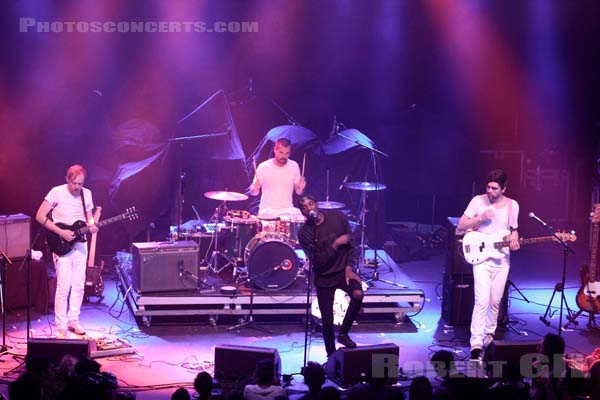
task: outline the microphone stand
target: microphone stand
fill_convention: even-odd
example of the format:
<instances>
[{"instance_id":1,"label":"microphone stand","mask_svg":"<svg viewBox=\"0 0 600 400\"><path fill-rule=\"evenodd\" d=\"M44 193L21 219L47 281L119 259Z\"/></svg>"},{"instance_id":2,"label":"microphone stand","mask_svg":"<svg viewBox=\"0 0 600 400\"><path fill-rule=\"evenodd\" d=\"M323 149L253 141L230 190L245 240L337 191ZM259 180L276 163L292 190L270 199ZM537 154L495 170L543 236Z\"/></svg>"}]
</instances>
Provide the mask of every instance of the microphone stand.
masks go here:
<instances>
[{"instance_id":1,"label":"microphone stand","mask_svg":"<svg viewBox=\"0 0 600 400\"><path fill-rule=\"evenodd\" d=\"M560 299L558 334L561 338L563 329L562 323L563 317L563 307L565 307L567 312L566 320L568 320L576 325L579 323L573 318L574 312L569 307L564 292L566 277L566 273L567 257L569 253L575 255L575 253L570 246L567 245L556 233L553 228L540 219L534 216L531 217L537 221L561 244L563 249L562 270L561 282L556 283L548 304L544 314L538 318L547 326L550 326L550 322L546 319L549 314L552 302L556 292L560 292Z\"/></svg>"},{"instance_id":2,"label":"microphone stand","mask_svg":"<svg viewBox=\"0 0 600 400\"><path fill-rule=\"evenodd\" d=\"M41 233L41 227L39 228L34 238L26 252L25 257L19 268L20 269L24 263L26 270L26 305L27 309L26 314L26 331L27 344L29 347L31 324L31 314L30 310L31 306L30 283L30 267L32 250L34 246L39 238ZM22 367L26 361L23 361L10 370L4 373L4 377L11 374ZM50 216L54 207L51 208L46 217L43 224L41 225L43 227L50 218Z\"/></svg>"},{"instance_id":3,"label":"microphone stand","mask_svg":"<svg viewBox=\"0 0 600 400\"><path fill-rule=\"evenodd\" d=\"M6 312L5 299L4 294L6 290L5 275L6 277L6 262L8 262L11 266L12 262L0 248L0 257L1 265L0 276L1 282L0 291L0 295L2 318L2 346L0 349L0 356L8 353L8 348L6 345Z\"/></svg>"},{"instance_id":4,"label":"microphone stand","mask_svg":"<svg viewBox=\"0 0 600 400\"><path fill-rule=\"evenodd\" d=\"M246 320L236 325L227 328L228 331L235 330L242 328L250 328L255 329L267 334L272 334L272 332L266 328L259 325L254 321L253 316L253 302L254 294L253 285L253 281L268 272L272 272L271 270L267 270L253 277L247 277L246 282L250 289L250 303L249 314Z\"/></svg>"},{"instance_id":5,"label":"microphone stand","mask_svg":"<svg viewBox=\"0 0 600 400\"><path fill-rule=\"evenodd\" d=\"M303 364L304 368L307 364L308 342L308 338L310 319L310 310L311 306L310 297L312 290L312 272L313 262L316 258L317 246L317 228L316 219L313 218L313 237L314 249L309 256L308 264L309 264L307 279L306 305L305 320L304 352Z\"/></svg>"}]
</instances>

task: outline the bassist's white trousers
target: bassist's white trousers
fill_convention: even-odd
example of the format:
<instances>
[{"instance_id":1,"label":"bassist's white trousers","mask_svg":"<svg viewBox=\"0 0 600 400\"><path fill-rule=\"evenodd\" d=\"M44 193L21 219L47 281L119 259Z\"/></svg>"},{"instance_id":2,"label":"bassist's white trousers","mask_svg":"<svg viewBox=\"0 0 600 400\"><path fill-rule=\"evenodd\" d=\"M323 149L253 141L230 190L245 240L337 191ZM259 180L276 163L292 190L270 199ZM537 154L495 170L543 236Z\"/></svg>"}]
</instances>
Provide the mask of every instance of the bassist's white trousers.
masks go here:
<instances>
[{"instance_id":1,"label":"bassist's white trousers","mask_svg":"<svg viewBox=\"0 0 600 400\"><path fill-rule=\"evenodd\" d=\"M485 335L494 335L496 329L500 303L502 298L509 271L509 260L506 258L498 260L488 260L484 262L473 266L474 284L474 305L470 329L471 333L470 343L471 349L482 348Z\"/></svg>"},{"instance_id":2,"label":"bassist's white trousers","mask_svg":"<svg viewBox=\"0 0 600 400\"><path fill-rule=\"evenodd\" d=\"M78 321L84 294L87 260L87 243L83 242L77 242L72 250L64 256L59 257L55 257L55 264L57 279L57 283L54 306L55 316L55 322L58 329L67 330L68 321Z\"/></svg>"}]
</instances>

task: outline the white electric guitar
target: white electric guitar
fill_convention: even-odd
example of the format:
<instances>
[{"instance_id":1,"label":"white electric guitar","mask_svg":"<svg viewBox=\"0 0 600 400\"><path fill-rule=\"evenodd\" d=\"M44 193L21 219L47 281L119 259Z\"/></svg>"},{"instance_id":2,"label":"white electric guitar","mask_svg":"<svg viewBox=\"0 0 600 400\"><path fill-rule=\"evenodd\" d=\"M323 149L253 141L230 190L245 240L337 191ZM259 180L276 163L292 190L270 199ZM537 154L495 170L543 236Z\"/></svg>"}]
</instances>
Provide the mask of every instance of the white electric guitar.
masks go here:
<instances>
[{"instance_id":1,"label":"white electric guitar","mask_svg":"<svg viewBox=\"0 0 600 400\"><path fill-rule=\"evenodd\" d=\"M510 243L506 238L510 234L510 230L504 230L491 234L486 234L474 231L466 233L462 240L462 244L463 256L468 263L475 265L489 259L499 259L505 257ZM530 244L541 243L556 240L555 236L549 236L525 239L523 238L518 239L521 246ZM576 234L558 232L557 235L562 241L576 241Z\"/></svg>"}]
</instances>

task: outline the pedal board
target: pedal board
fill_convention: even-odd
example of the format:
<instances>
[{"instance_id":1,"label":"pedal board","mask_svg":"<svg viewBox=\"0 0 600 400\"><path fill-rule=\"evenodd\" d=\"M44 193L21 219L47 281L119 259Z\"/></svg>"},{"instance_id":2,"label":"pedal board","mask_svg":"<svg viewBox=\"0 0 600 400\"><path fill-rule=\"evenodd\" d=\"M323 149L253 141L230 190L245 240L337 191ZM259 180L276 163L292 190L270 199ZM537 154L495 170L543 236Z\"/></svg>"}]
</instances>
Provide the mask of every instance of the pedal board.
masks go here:
<instances>
[{"instance_id":1,"label":"pedal board","mask_svg":"<svg viewBox=\"0 0 600 400\"><path fill-rule=\"evenodd\" d=\"M90 338L90 358L97 358L106 357L136 353L136 349L128 343L121 339L115 336L101 336L97 338Z\"/></svg>"}]
</instances>

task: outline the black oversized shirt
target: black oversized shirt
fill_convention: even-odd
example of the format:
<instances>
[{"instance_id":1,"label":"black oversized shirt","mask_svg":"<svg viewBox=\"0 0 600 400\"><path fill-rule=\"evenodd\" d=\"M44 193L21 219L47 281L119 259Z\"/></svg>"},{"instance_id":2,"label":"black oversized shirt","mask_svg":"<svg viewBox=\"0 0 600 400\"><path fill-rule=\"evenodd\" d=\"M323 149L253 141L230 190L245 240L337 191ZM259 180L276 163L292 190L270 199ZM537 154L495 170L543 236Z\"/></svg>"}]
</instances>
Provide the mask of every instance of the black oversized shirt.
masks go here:
<instances>
[{"instance_id":1,"label":"black oversized shirt","mask_svg":"<svg viewBox=\"0 0 600 400\"><path fill-rule=\"evenodd\" d=\"M344 234L352 234L350 227L345 215L337 210L323 210L324 220L322 224L316 226L316 233L317 241L314 240L315 230L315 226L313 221L309 221L302 226L298 233L299 242L306 255L310 259L313 270L315 285L318 287L332 287L342 285L345 279L345 267L348 266L354 267L356 260L356 254L353 242L339 246L337 250L333 249L332 244L338 237Z\"/></svg>"}]
</instances>

